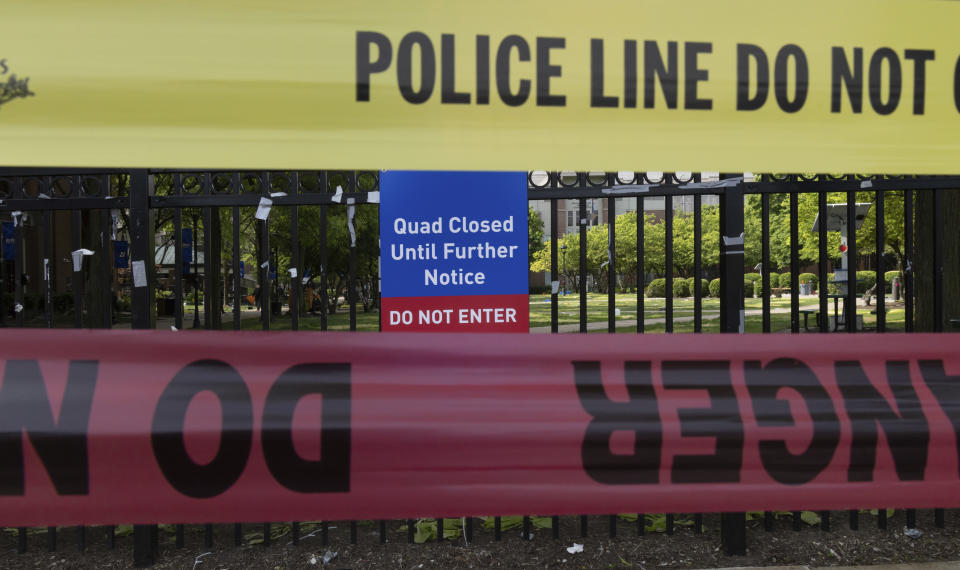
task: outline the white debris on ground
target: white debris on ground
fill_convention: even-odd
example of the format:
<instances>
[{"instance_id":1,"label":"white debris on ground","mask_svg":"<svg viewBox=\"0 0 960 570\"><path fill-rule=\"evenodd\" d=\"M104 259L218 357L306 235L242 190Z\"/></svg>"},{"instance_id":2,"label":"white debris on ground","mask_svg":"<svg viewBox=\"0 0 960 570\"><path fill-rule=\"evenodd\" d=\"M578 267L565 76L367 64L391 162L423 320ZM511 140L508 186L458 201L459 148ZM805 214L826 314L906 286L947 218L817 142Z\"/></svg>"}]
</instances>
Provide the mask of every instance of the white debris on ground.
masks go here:
<instances>
[{"instance_id":1,"label":"white debris on ground","mask_svg":"<svg viewBox=\"0 0 960 570\"><path fill-rule=\"evenodd\" d=\"M323 556L322 561L323 565L327 565L338 557L338 553L330 550L327 550Z\"/></svg>"}]
</instances>

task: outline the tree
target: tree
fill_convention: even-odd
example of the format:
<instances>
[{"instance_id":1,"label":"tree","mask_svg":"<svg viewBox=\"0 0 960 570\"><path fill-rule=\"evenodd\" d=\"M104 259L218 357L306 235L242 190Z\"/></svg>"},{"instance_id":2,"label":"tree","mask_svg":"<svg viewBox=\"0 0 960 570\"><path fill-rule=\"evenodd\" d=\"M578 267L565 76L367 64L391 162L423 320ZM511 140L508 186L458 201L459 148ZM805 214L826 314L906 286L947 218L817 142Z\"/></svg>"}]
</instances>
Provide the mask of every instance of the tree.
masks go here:
<instances>
[{"instance_id":1,"label":"tree","mask_svg":"<svg viewBox=\"0 0 960 570\"><path fill-rule=\"evenodd\" d=\"M790 237L789 196L785 194L770 194L769 198L770 264L766 271L774 271L789 265L790 261ZM752 194L745 197L744 222L745 254L744 263L748 266L754 266L762 261L762 195ZM803 233L804 222L801 216L800 233Z\"/></svg>"},{"instance_id":2,"label":"tree","mask_svg":"<svg viewBox=\"0 0 960 570\"><path fill-rule=\"evenodd\" d=\"M819 194L802 194L798 199L800 258L804 261L816 263L819 259L819 232L813 232L813 224L819 212ZM903 210L902 193L891 193L885 196L885 247L891 244L902 245L903 227L902 214ZM868 215L860 229L856 231L857 249L859 255L867 255L876 253L876 207L872 204ZM828 258L838 264L842 255L840 251L841 236L839 231L831 231L827 233L828 239L827 250ZM843 192L832 192L827 195L827 204L847 204L847 194ZM872 203L876 197L871 192L857 192L855 198L856 203Z\"/></svg>"},{"instance_id":3,"label":"tree","mask_svg":"<svg viewBox=\"0 0 960 570\"><path fill-rule=\"evenodd\" d=\"M545 248L544 237L544 223L539 213L532 208L528 208L528 263L533 263L536 253Z\"/></svg>"},{"instance_id":4,"label":"tree","mask_svg":"<svg viewBox=\"0 0 960 570\"><path fill-rule=\"evenodd\" d=\"M620 290L636 286L636 275L638 267L637 229L638 217L636 212L628 212L615 217L615 267L617 283ZM584 269L593 280L598 291L605 292L608 283L609 259L609 225L591 226L587 231L586 253L587 265ZM694 266L694 216L690 214L680 214L674 217L673 234L673 274L679 277L693 276ZM646 212L643 216L644 250L642 270L644 274L664 275L665 271L665 222ZM701 260L704 271L717 266L719 261L719 213L717 207L704 207L701 213ZM558 271L563 274L567 284L579 283L579 232L563 235L558 245L558 253L566 245L566 263L558 263ZM531 271L550 271L550 248L546 246L535 254L530 267Z\"/></svg>"},{"instance_id":5,"label":"tree","mask_svg":"<svg viewBox=\"0 0 960 570\"><path fill-rule=\"evenodd\" d=\"M788 194L769 194L770 210L769 226L770 236L770 271L788 267L791 260L790 198ZM802 193L798 198L798 255L801 263L819 263L819 232L812 231L819 212L819 193ZM753 266L762 260L762 216L761 195L755 194L745 197L745 265ZM902 265L904 257L903 242L903 192L886 192L885 197L885 237L884 250L895 254ZM876 207L872 206L860 229L856 233L858 255L876 254ZM827 259L838 265L842 256L839 248L841 239L840 232L830 230L827 234ZM832 192L827 194L827 204L847 203L846 192ZM857 192L855 198L857 203L871 203L876 200L873 192Z\"/></svg>"},{"instance_id":6,"label":"tree","mask_svg":"<svg viewBox=\"0 0 960 570\"><path fill-rule=\"evenodd\" d=\"M691 213L683 213L674 217L673 224L673 274L682 277L694 277L695 259L694 228L695 216ZM701 264L703 270L718 266L719 261L719 209L713 205L701 209Z\"/></svg>"},{"instance_id":7,"label":"tree","mask_svg":"<svg viewBox=\"0 0 960 570\"><path fill-rule=\"evenodd\" d=\"M336 312L342 296L345 301L349 299L349 280L351 237L348 226L348 206L301 206L298 211L299 263L304 273L309 272L319 286L321 275L326 277L328 308L330 313ZM379 273L379 211L375 206L357 205L353 221L356 238L356 271L357 297L365 312L377 306L379 299L378 279ZM272 237L280 255L278 274L289 266L292 251L291 236L287 230L290 226L290 208L275 208L270 217L270 227L279 229ZM323 247L322 220L325 216L326 266L322 265Z\"/></svg>"},{"instance_id":8,"label":"tree","mask_svg":"<svg viewBox=\"0 0 960 570\"><path fill-rule=\"evenodd\" d=\"M560 258L558 262L558 270L564 288L575 288L579 282L579 234L575 232L565 234L559 238L557 247ZM534 254L534 259L530 265L530 271L537 272L551 272L551 247L544 247Z\"/></svg>"},{"instance_id":9,"label":"tree","mask_svg":"<svg viewBox=\"0 0 960 570\"><path fill-rule=\"evenodd\" d=\"M619 287L622 291L628 287L637 287L636 273L638 265L638 260L636 243L637 221L636 212L629 212L616 217L615 224L615 242L616 246L615 259Z\"/></svg>"}]
</instances>

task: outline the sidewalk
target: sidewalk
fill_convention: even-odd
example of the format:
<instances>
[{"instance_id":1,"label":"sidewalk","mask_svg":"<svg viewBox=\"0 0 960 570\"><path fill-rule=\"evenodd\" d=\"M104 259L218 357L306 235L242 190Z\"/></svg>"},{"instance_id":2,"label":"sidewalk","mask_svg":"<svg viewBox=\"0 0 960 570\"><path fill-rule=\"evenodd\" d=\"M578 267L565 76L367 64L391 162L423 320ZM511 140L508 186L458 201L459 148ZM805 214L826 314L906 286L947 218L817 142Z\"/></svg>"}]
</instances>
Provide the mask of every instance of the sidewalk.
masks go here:
<instances>
[{"instance_id":1,"label":"sidewalk","mask_svg":"<svg viewBox=\"0 0 960 570\"><path fill-rule=\"evenodd\" d=\"M170 330L175 324L175 316L157 316L155 330ZM241 312L241 320L255 319L259 318L260 312L253 308L242 307ZM192 307L184 311L183 318L183 328L188 329L193 328L194 318ZM233 323L233 312L232 308L226 308L221 318L224 323ZM131 323L127 322L115 323L112 328L117 329L131 329ZM199 312L199 318L202 329L205 314L202 308Z\"/></svg>"},{"instance_id":2,"label":"sidewalk","mask_svg":"<svg viewBox=\"0 0 960 570\"><path fill-rule=\"evenodd\" d=\"M819 310L819 297L815 295L801 295L799 310ZM558 325L558 333L571 333L580 331L579 323ZM608 322L604 321L587 322L587 331L607 330ZM616 321L616 327L635 327L638 319L624 319ZM704 311L701 316L703 321L719 319L720 313L716 311ZM661 324L666 322L666 317L645 318L644 324ZM551 333L551 326L544 326L540 327L534 327L530 329L530 333ZM673 323L693 322L694 316L682 316L673 318ZM770 314L789 314L792 309L786 308L770 309ZM745 311L745 316L755 316L762 315L762 309L750 309ZM857 308L867 307L861 296L857 296ZM875 298L871 303L870 307L876 307ZM832 303L828 303L828 307L832 309ZM809 301L818 301L814 304L810 304ZM892 299L887 298L887 302L893 302Z\"/></svg>"}]
</instances>

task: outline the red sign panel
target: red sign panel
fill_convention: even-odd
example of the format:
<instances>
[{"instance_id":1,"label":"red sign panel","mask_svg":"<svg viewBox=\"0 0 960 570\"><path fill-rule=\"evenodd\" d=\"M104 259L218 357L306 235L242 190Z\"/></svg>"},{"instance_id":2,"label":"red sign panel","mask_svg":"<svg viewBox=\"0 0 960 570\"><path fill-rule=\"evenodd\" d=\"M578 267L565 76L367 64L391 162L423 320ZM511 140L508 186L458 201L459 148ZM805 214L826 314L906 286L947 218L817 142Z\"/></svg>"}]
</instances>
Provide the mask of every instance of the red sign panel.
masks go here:
<instances>
[{"instance_id":1,"label":"red sign panel","mask_svg":"<svg viewBox=\"0 0 960 570\"><path fill-rule=\"evenodd\" d=\"M448 297L409 297L381 298L382 327L384 331L425 332L441 330L452 332L529 332L529 294L513 295L483 295Z\"/></svg>"},{"instance_id":2,"label":"red sign panel","mask_svg":"<svg viewBox=\"0 0 960 570\"><path fill-rule=\"evenodd\" d=\"M98 332L16 330L3 333L0 345L0 524L7 526L174 522L191 523L478 515L827 509L960 507L960 337L953 335L844 335L843 343L828 335L451 335L429 334Z\"/></svg>"}]
</instances>

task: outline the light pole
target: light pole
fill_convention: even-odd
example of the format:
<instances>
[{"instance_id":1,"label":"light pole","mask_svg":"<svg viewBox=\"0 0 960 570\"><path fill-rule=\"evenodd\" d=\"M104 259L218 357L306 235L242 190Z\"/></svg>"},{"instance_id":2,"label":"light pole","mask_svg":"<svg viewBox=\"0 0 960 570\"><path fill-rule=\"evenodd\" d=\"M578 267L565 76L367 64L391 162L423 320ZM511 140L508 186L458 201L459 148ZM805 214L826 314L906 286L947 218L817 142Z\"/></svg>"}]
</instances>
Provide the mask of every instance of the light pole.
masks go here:
<instances>
[{"instance_id":1,"label":"light pole","mask_svg":"<svg viewBox=\"0 0 960 570\"><path fill-rule=\"evenodd\" d=\"M282 312L282 308L281 291L279 273L278 248L275 240L274 242L272 262L268 268L270 272L268 276L271 282L271 286L273 287L273 293L271 297L271 315L279 316ZM278 310L275 315L272 310L272 305L275 301L278 305Z\"/></svg>"},{"instance_id":2,"label":"light pole","mask_svg":"<svg viewBox=\"0 0 960 570\"><path fill-rule=\"evenodd\" d=\"M560 248L562 255L562 267L561 282L561 286L563 290L562 294L565 296L565 256L567 247L566 244L561 244Z\"/></svg>"},{"instance_id":3,"label":"light pole","mask_svg":"<svg viewBox=\"0 0 960 570\"><path fill-rule=\"evenodd\" d=\"M193 243L192 253L194 270L193 272L194 286L194 316L193 329L201 328L201 323L199 317L199 276L197 272L198 248L199 243L197 231L198 215L192 215L193 227L193 235L192 239Z\"/></svg>"}]
</instances>

